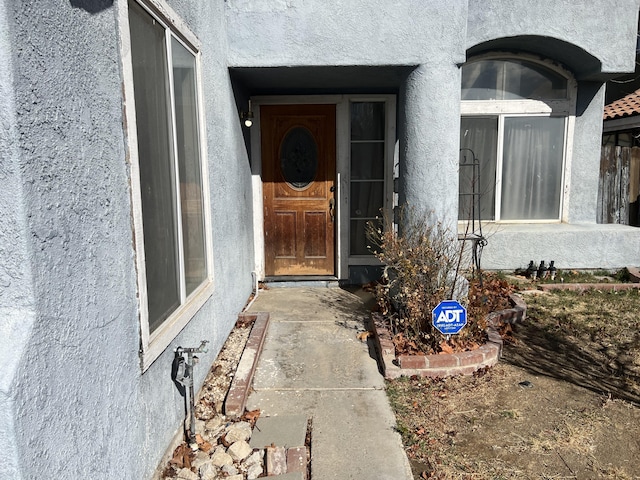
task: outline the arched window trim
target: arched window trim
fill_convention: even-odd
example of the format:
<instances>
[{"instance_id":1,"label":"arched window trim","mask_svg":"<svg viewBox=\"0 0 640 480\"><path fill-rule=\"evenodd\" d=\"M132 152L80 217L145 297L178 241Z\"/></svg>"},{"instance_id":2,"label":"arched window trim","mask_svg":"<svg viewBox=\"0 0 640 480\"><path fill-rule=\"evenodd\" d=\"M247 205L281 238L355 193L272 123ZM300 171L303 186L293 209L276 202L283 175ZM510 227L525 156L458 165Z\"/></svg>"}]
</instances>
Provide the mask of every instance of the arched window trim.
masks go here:
<instances>
[{"instance_id":1,"label":"arched window trim","mask_svg":"<svg viewBox=\"0 0 640 480\"><path fill-rule=\"evenodd\" d=\"M516 60L542 66L564 77L567 81L567 98L542 100L530 99L504 100L461 100L462 114L498 113L549 114L571 116L575 115L577 90L577 83L570 71L551 60L529 54L517 54L505 52L492 52L474 56L461 67L482 61L491 60Z\"/></svg>"},{"instance_id":2,"label":"arched window trim","mask_svg":"<svg viewBox=\"0 0 640 480\"><path fill-rule=\"evenodd\" d=\"M566 118L564 133L564 144L558 218L552 219L536 220L532 219L505 220L500 217L500 209L501 181L499 177L496 181L497 203L496 210L497 217L493 220L482 220L489 223L499 222L504 223L549 223L567 221L569 199L572 162L573 138L574 134L577 91L577 82L572 73L554 61L530 54L516 54L512 52L504 52L496 51L475 56L467 61L464 65L485 60L517 60L523 62L528 62L542 66L566 78L567 82L567 98L548 100L540 99L490 100L461 100L461 116L496 116L500 118L500 129L503 129L503 119L507 117L526 116L556 116ZM498 164L497 169L497 175L501 173L503 164ZM502 155L502 148L498 148L498 154ZM467 221L461 219L460 223L464 225Z\"/></svg>"}]
</instances>

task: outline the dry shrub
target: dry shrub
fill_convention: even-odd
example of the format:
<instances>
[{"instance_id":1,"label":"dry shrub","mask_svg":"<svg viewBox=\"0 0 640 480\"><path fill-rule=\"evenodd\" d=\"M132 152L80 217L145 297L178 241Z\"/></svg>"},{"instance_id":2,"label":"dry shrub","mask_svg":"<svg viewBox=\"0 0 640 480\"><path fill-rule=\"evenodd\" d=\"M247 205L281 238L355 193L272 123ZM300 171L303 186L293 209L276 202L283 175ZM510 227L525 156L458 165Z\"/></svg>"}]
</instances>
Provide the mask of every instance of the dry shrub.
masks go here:
<instances>
[{"instance_id":1,"label":"dry shrub","mask_svg":"<svg viewBox=\"0 0 640 480\"><path fill-rule=\"evenodd\" d=\"M448 339L432 326L432 311L442 300L455 299L464 305L467 304L466 288L469 283L460 276L462 259L461 245L456 236L430 214L424 215L417 214L411 209L403 209L401 213L399 232L388 218L383 224L369 224L368 236L372 253L385 264L383 279L377 288L376 295L380 311L389 321L395 335L396 347L402 353L431 353L443 351L460 351L475 348L485 340L484 325L480 325L468 318L467 326L458 334Z\"/></svg>"}]
</instances>

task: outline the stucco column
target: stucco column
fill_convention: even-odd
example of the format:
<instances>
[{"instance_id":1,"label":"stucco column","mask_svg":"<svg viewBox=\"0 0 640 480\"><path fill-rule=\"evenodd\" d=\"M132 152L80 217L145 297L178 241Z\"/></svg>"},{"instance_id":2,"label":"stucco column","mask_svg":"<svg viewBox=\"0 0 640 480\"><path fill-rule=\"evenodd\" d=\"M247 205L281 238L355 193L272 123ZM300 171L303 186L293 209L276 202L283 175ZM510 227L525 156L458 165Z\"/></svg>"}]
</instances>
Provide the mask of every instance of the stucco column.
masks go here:
<instances>
[{"instance_id":1,"label":"stucco column","mask_svg":"<svg viewBox=\"0 0 640 480\"><path fill-rule=\"evenodd\" d=\"M400 95L400 204L406 203L417 211L422 213L433 212L436 218L452 231L456 231L458 203L458 162L460 111L460 69L453 63L440 62L432 65L421 65L409 74Z\"/></svg>"},{"instance_id":2,"label":"stucco column","mask_svg":"<svg viewBox=\"0 0 640 480\"><path fill-rule=\"evenodd\" d=\"M599 183L602 130L602 113L604 105L605 91L605 85L601 82L579 82L578 87L577 109L573 134L569 141L572 146L572 154L566 169L565 192L562 221L570 223L596 223L597 202Z\"/></svg>"}]
</instances>

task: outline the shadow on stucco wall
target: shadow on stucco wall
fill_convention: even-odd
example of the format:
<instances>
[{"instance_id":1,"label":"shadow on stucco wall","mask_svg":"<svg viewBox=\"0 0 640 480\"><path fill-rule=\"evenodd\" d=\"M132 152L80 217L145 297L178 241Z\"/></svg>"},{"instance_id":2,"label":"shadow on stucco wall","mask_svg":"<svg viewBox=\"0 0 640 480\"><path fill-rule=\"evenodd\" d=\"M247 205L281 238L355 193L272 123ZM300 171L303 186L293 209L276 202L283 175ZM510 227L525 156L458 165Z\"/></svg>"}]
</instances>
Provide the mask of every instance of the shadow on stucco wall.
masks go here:
<instances>
[{"instance_id":1,"label":"shadow on stucco wall","mask_svg":"<svg viewBox=\"0 0 640 480\"><path fill-rule=\"evenodd\" d=\"M602 87L603 82L581 82L578 91L577 101L576 108L576 116L581 117L599 92Z\"/></svg>"},{"instance_id":2,"label":"shadow on stucco wall","mask_svg":"<svg viewBox=\"0 0 640 480\"><path fill-rule=\"evenodd\" d=\"M113 6L113 0L69 0L70 5L74 8L79 8L84 10L91 14L95 14L107 9Z\"/></svg>"}]
</instances>

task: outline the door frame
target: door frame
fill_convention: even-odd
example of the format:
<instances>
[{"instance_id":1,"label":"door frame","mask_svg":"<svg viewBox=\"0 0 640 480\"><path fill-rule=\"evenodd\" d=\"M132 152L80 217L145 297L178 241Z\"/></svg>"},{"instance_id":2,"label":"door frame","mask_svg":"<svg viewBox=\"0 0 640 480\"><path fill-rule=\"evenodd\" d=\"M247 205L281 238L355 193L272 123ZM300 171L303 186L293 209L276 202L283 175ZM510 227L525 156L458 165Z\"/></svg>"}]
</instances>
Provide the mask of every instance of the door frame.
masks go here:
<instances>
[{"instance_id":1,"label":"door frame","mask_svg":"<svg viewBox=\"0 0 640 480\"><path fill-rule=\"evenodd\" d=\"M384 101L387 106L386 123L387 151L385 155L385 209L390 211L397 202L393 189L394 179L397 175L398 155L396 136L396 95L390 94L356 95L305 95L255 96L250 98L253 107L254 121L250 131L252 188L253 196L253 217L255 272L258 279L265 280L264 202L263 198L261 144L260 105L334 104L336 108L336 177L335 276L338 280L349 279L349 265L376 265L380 263L373 257L349 257L349 220L350 156L350 101Z\"/></svg>"}]
</instances>

